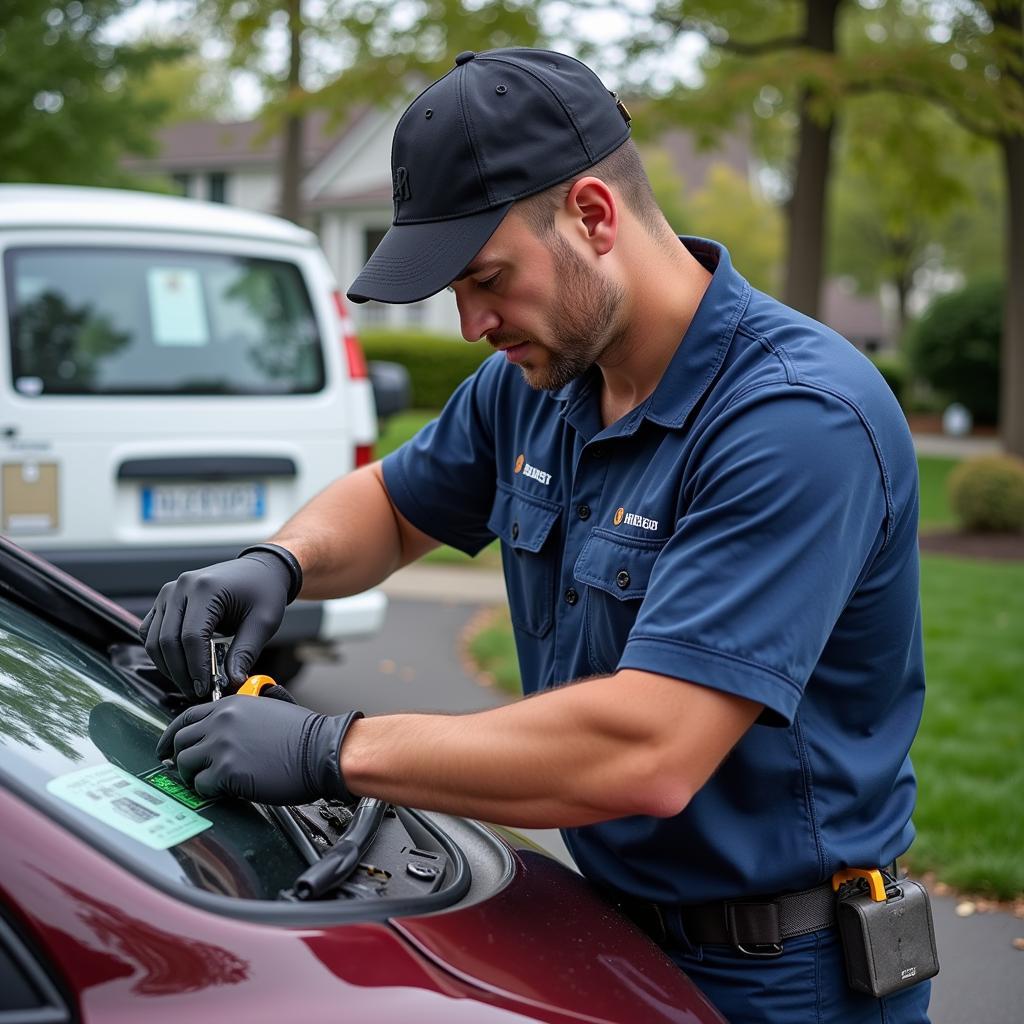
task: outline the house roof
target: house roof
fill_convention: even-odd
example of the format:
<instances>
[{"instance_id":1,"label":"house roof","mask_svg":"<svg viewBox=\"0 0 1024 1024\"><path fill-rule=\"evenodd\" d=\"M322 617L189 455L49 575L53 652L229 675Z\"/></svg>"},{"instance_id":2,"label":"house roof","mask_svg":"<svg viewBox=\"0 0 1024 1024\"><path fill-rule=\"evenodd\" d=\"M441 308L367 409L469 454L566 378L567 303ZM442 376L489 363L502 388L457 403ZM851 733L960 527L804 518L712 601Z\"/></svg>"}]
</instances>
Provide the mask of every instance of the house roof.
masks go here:
<instances>
[{"instance_id":1,"label":"house roof","mask_svg":"<svg viewBox=\"0 0 1024 1024\"><path fill-rule=\"evenodd\" d=\"M284 135L279 132L265 138L260 137L264 129L263 121L252 120L240 122L190 121L165 127L157 133L158 155L154 157L125 159L124 165L129 168L158 168L163 171L234 169L247 166L274 165L280 158ZM356 126L370 108L364 105L352 110L347 118L336 122L329 111L313 111L305 117L303 127L303 163L307 170L315 166Z\"/></svg>"}]
</instances>

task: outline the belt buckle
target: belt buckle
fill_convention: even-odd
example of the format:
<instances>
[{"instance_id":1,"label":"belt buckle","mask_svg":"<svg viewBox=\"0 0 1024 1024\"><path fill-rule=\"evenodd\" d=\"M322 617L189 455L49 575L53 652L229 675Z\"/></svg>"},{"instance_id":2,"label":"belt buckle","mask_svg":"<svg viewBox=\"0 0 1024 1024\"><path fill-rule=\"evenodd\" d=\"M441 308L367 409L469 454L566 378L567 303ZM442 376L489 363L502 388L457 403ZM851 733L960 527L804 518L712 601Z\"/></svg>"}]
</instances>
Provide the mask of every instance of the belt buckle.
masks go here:
<instances>
[{"instance_id":1,"label":"belt buckle","mask_svg":"<svg viewBox=\"0 0 1024 1024\"><path fill-rule=\"evenodd\" d=\"M778 904L773 901L760 902L756 901L736 901L725 903L726 928L731 945L744 956L757 959L774 959L780 957L784 951L779 920ZM747 943L738 939L737 928L736 910L745 907L761 909L767 916L769 923L773 926L772 931L779 936L779 940L757 943Z\"/></svg>"}]
</instances>

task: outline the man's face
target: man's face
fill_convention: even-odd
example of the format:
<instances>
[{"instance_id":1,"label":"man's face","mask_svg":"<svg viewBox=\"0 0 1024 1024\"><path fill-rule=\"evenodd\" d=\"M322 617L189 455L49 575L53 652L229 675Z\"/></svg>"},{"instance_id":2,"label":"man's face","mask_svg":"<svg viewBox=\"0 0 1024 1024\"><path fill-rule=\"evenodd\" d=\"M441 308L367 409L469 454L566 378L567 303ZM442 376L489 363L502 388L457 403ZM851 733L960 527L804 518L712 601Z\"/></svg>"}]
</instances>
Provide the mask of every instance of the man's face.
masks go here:
<instances>
[{"instance_id":1,"label":"man's face","mask_svg":"<svg viewBox=\"0 0 1024 1024\"><path fill-rule=\"evenodd\" d=\"M520 368L527 383L537 389L557 390L586 371L623 336L623 289L589 266L556 229L549 237L541 238L514 212L508 216L468 268L468 274L453 285L459 306L463 334L469 341L484 337Z\"/></svg>"}]
</instances>

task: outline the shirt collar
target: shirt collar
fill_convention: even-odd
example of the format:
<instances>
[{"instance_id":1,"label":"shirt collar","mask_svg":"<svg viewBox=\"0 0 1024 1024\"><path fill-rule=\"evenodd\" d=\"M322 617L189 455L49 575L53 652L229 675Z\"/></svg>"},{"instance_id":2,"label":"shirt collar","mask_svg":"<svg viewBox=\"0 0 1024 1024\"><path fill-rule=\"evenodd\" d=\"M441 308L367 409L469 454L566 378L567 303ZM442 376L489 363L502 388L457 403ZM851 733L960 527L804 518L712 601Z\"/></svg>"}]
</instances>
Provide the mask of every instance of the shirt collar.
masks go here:
<instances>
[{"instance_id":1,"label":"shirt collar","mask_svg":"<svg viewBox=\"0 0 1024 1024\"><path fill-rule=\"evenodd\" d=\"M665 427L678 428L703 396L720 369L739 322L747 307L751 290L749 283L734 269L727 249L716 241L680 235L680 241L701 264L712 273L712 279L682 340L652 395L626 418L634 430L643 416ZM592 372L588 372L548 395L555 400L567 402L562 415L575 406L577 399L583 399L591 384Z\"/></svg>"},{"instance_id":2,"label":"shirt collar","mask_svg":"<svg viewBox=\"0 0 1024 1024\"><path fill-rule=\"evenodd\" d=\"M647 404L646 417L660 426L679 428L703 396L720 370L738 325L748 305L751 289L749 283L734 269L727 249L718 243L700 238L680 236L680 241L701 264L712 273L712 279L681 342Z\"/></svg>"}]
</instances>

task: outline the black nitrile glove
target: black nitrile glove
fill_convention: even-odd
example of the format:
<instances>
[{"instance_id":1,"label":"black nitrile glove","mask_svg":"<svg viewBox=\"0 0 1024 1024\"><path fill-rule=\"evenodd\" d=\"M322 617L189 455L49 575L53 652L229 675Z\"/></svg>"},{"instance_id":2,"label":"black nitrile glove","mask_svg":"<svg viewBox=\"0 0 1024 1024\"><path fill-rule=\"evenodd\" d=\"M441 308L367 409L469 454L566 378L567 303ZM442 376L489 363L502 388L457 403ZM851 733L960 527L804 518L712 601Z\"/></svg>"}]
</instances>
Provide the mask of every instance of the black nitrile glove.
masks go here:
<instances>
[{"instance_id":1,"label":"black nitrile glove","mask_svg":"<svg viewBox=\"0 0 1024 1024\"><path fill-rule=\"evenodd\" d=\"M210 640L215 632L235 635L224 662L229 679L237 688L250 673L253 662L280 626L293 586L293 577L285 561L269 551L255 551L238 558L182 574L176 581L164 585L139 630L147 652L160 672L170 678L190 701L205 699L211 691Z\"/></svg>"},{"instance_id":2,"label":"black nitrile glove","mask_svg":"<svg viewBox=\"0 0 1024 1024\"><path fill-rule=\"evenodd\" d=\"M299 705L262 697L236 695L187 709L171 723L158 742L156 754L161 760L172 759L184 782L205 797L227 795L259 803L275 805L305 804L322 797L350 801L354 798L345 785L340 766L341 745L352 722L364 716L358 711L336 716L323 716Z\"/></svg>"}]
</instances>

